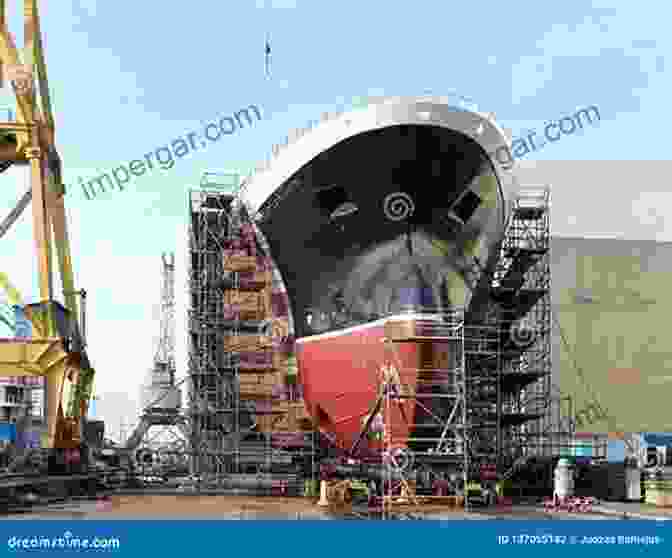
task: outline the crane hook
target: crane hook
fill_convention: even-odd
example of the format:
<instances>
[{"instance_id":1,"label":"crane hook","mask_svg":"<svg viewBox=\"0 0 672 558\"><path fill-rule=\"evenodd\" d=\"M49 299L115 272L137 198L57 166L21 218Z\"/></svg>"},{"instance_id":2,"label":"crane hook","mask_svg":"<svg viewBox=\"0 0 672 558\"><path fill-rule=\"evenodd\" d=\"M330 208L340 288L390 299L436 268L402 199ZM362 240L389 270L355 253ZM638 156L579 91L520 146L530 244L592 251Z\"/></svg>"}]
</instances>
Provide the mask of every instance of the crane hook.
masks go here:
<instances>
[{"instance_id":1,"label":"crane hook","mask_svg":"<svg viewBox=\"0 0 672 558\"><path fill-rule=\"evenodd\" d=\"M265 74L267 79L270 79L270 70L271 52L270 39L271 38L267 37L265 45Z\"/></svg>"}]
</instances>

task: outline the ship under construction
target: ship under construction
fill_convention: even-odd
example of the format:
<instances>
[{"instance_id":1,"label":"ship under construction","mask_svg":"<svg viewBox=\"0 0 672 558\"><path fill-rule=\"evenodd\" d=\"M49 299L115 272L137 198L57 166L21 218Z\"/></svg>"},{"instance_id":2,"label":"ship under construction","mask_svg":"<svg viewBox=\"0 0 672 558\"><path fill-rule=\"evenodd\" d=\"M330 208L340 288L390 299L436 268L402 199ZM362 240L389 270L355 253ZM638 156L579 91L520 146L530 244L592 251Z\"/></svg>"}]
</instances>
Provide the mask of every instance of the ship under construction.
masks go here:
<instances>
[{"instance_id":1,"label":"ship under construction","mask_svg":"<svg viewBox=\"0 0 672 558\"><path fill-rule=\"evenodd\" d=\"M139 491L142 500L159 483L183 514L189 499L197 510L201 493L318 497L320 506L351 503L353 492L367 493L369 517L392 517L411 508L492 502L490 488L500 497L515 493L539 498L553 494L549 507L578 505L571 494L640 501L642 486L651 504L671 506L669 437L656 435L642 441L624 433L583 382L582 411L574 413L571 398L562 396L551 382L550 197L548 186L521 184L511 155L504 162L494 155L509 150L509 138L493 117L463 98L434 96L369 98L346 112L331 113L290 135L250 177L206 172L199 188L189 193L187 404L183 405L175 360L175 258L163 256L160 335L138 425L124 445L105 440L103 422L88 420L94 373L86 335L86 290L76 288L66 213L62 165L57 146L37 0L23 0L23 46L18 48L4 6L0 0L0 88L4 77L16 102L0 119L0 173L25 166L30 183L0 222L0 238L6 236L30 205L40 301L28 305L2 269L0 283L9 304L0 305L0 323L11 335L0 339L0 378L6 398L0 429L0 512L122 489ZM581 466L574 428L596 420L626 442L629 454L612 468L598 451ZM15 409L42 406L27 396L40 387L44 390L44 422ZM287 509L313 508L314 500L301 502L277 499ZM147 434L158 426L173 437L156 443ZM270 38L266 38L266 77L270 77ZM173 498L194 488L196 498ZM640 472L649 470L649 482L640 484ZM648 313L641 330L651 331ZM576 470L564 458L572 455Z\"/></svg>"},{"instance_id":2,"label":"ship under construction","mask_svg":"<svg viewBox=\"0 0 672 558\"><path fill-rule=\"evenodd\" d=\"M491 116L480 112L461 99L430 97L373 99L353 112L325 114L319 122L292 133L251 176L205 174L200 189L190 192L189 298L189 371L193 469L229 486L299 487L316 478L316 462L321 478L357 478L377 484L383 502L433 493L436 482L459 478L462 483L511 477L525 462L557 456L570 442L573 426L562 421L559 400L551 385L549 229L550 189L518 185L514 170L489 155L507 147L507 137Z\"/></svg>"}]
</instances>

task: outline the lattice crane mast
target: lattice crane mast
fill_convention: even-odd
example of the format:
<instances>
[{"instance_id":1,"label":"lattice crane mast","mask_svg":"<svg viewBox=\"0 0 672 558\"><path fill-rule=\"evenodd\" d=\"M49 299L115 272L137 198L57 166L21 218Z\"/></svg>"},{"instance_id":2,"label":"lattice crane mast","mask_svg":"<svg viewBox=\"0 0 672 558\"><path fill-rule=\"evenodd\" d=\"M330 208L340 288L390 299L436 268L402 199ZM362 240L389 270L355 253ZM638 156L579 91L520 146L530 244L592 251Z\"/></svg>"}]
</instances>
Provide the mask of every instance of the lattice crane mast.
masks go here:
<instances>
[{"instance_id":1,"label":"lattice crane mast","mask_svg":"<svg viewBox=\"0 0 672 558\"><path fill-rule=\"evenodd\" d=\"M162 278L161 297L160 320L160 335L154 359L154 367L156 371L162 369L170 372L171 376L169 380L174 381L175 367L175 263L174 254L162 254Z\"/></svg>"}]
</instances>

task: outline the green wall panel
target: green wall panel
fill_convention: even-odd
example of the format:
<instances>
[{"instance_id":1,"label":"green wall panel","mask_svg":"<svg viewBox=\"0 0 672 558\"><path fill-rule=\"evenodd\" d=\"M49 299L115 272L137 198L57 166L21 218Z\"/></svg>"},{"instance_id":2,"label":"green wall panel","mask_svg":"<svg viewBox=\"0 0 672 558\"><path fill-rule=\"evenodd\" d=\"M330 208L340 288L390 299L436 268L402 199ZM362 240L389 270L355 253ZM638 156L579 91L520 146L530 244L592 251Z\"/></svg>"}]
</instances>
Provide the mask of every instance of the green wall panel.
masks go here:
<instances>
[{"instance_id":1,"label":"green wall panel","mask_svg":"<svg viewBox=\"0 0 672 558\"><path fill-rule=\"evenodd\" d=\"M554 357L559 364L559 385L562 392L573 397L575 412L589 408L591 401L596 401L610 419L601 418L584 413L583 424L577 425L577 430L600 432L619 431L633 432L646 431L672 431L672 272L643 271L641 257L629 255L584 255L576 253L576 279L574 288L554 289L556 315L568 344L573 350L571 356L562 344ZM583 372L585 383L580 380L572 356Z\"/></svg>"}]
</instances>

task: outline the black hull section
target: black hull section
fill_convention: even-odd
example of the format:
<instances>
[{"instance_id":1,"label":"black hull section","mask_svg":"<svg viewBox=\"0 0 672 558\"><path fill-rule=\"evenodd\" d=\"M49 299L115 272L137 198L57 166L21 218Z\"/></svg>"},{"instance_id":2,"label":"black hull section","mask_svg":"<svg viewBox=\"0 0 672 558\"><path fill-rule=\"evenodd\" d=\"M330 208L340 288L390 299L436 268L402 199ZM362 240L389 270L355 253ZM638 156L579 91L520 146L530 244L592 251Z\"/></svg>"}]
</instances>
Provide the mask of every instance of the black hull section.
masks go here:
<instances>
[{"instance_id":1,"label":"black hull section","mask_svg":"<svg viewBox=\"0 0 672 558\"><path fill-rule=\"evenodd\" d=\"M456 307L467 307L472 297L474 258L485 268L493 260L504 223L503 200L494 170L482 148L472 139L446 128L407 125L386 128L358 135L331 148L302 168L261 209L264 218L258 224L268 242L275 261L283 277L291 303L296 338L340 329L411 309L422 311L441 311Z\"/></svg>"}]
</instances>

